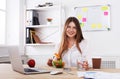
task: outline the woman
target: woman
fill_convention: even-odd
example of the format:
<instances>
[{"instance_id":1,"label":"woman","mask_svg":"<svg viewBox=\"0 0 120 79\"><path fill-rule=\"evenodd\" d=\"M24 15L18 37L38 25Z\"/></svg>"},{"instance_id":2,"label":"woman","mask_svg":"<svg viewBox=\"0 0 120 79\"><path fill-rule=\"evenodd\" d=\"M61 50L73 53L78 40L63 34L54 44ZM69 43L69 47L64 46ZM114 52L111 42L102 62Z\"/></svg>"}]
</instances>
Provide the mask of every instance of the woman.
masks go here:
<instances>
[{"instance_id":1,"label":"woman","mask_svg":"<svg viewBox=\"0 0 120 79\"><path fill-rule=\"evenodd\" d=\"M86 71L88 68L88 63L86 59L87 51L86 40L85 42L84 38L82 34L82 31L80 25L80 24L77 18L73 17L69 17L66 21L64 27L62 38L59 49L58 48L58 53L62 59L65 63L65 65L71 66L73 67L77 66L77 63L76 62L78 58L82 58L84 60L84 64L83 62L82 66Z\"/></svg>"}]
</instances>

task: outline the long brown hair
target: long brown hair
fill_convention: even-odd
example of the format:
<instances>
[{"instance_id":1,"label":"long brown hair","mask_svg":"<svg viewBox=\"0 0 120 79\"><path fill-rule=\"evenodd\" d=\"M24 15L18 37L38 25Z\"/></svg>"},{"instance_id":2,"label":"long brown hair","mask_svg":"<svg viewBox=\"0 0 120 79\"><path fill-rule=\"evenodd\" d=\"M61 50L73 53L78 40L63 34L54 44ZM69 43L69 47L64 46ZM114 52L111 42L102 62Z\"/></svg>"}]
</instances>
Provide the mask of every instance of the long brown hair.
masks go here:
<instances>
[{"instance_id":1,"label":"long brown hair","mask_svg":"<svg viewBox=\"0 0 120 79\"><path fill-rule=\"evenodd\" d=\"M82 52L79 46L79 43L84 39L80 25L80 24L77 18L73 17L69 17L66 21L64 27L61 41L60 46L58 52L61 58L62 53L66 50L68 50L68 42L66 32L66 30L70 22L76 23L75 24L77 32L76 37L75 35L77 49L80 51L81 54Z\"/></svg>"}]
</instances>

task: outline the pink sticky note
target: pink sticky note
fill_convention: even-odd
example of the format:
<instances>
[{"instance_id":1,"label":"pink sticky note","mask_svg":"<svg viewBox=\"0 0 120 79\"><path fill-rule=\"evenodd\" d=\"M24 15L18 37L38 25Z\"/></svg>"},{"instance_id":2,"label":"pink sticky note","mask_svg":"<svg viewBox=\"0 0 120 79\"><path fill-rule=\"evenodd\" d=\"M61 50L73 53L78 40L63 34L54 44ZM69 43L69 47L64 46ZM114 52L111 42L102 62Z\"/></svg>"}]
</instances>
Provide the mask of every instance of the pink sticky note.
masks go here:
<instances>
[{"instance_id":1,"label":"pink sticky note","mask_svg":"<svg viewBox=\"0 0 120 79\"><path fill-rule=\"evenodd\" d=\"M82 22L86 22L86 18L82 18Z\"/></svg>"},{"instance_id":2,"label":"pink sticky note","mask_svg":"<svg viewBox=\"0 0 120 79\"><path fill-rule=\"evenodd\" d=\"M104 12L104 15L107 16L108 14L108 12Z\"/></svg>"}]
</instances>

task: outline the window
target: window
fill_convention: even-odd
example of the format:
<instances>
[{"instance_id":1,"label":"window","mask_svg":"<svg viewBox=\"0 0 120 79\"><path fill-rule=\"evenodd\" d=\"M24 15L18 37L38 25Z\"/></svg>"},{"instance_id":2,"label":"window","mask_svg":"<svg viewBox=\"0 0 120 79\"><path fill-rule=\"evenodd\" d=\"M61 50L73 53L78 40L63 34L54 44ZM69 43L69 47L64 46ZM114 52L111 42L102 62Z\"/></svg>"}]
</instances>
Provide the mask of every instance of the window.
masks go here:
<instances>
[{"instance_id":1,"label":"window","mask_svg":"<svg viewBox=\"0 0 120 79\"><path fill-rule=\"evenodd\" d=\"M6 44L5 43L6 38L5 40L6 35L5 37L6 33L5 35L6 31L5 33L6 29L6 0L1 0L0 3L0 45L2 44Z\"/></svg>"}]
</instances>

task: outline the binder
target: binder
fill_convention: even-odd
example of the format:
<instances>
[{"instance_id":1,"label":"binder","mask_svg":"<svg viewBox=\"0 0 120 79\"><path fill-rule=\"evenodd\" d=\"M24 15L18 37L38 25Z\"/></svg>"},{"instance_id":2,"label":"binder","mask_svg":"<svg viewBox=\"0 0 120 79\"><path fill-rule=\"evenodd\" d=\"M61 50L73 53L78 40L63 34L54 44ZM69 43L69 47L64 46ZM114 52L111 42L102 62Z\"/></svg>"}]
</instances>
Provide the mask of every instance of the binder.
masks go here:
<instances>
[{"instance_id":1,"label":"binder","mask_svg":"<svg viewBox=\"0 0 120 79\"><path fill-rule=\"evenodd\" d=\"M27 13L26 23L28 23L25 25L29 26L34 25L40 25L39 18L39 13L38 15L37 11L32 10L28 10Z\"/></svg>"},{"instance_id":2,"label":"binder","mask_svg":"<svg viewBox=\"0 0 120 79\"><path fill-rule=\"evenodd\" d=\"M29 26L33 25L33 12L34 11L30 10L28 11L27 12L26 22L27 24L25 25Z\"/></svg>"},{"instance_id":3,"label":"binder","mask_svg":"<svg viewBox=\"0 0 120 79\"><path fill-rule=\"evenodd\" d=\"M35 43L35 41L32 35L33 35L34 32L35 34L35 30L32 28L26 28L26 43L29 44Z\"/></svg>"},{"instance_id":4,"label":"binder","mask_svg":"<svg viewBox=\"0 0 120 79\"><path fill-rule=\"evenodd\" d=\"M28 28L26 28L26 42L27 44L31 43L30 34L30 29Z\"/></svg>"}]
</instances>

